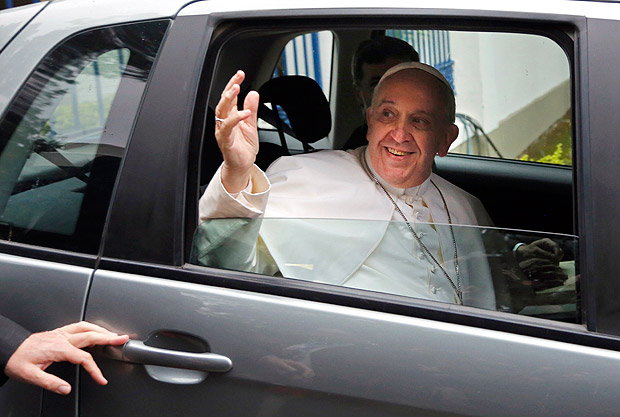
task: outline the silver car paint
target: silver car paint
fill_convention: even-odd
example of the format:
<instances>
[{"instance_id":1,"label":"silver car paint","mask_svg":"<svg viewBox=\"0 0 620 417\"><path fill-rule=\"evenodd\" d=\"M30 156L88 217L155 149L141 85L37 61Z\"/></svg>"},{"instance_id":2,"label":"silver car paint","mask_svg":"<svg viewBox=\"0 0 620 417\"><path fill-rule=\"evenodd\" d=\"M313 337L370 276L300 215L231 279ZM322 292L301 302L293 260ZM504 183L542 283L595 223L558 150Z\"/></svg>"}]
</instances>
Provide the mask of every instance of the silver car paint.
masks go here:
<instances>
[{"instance_id":1,"label":"silver car paint","mask_svg":"<svg viewBox=\"0 0 620 417\"><path fill-rule=\"evenodd\" d=\"M36 260L0 253L0 314L13 319L29 330L34 332L52 329L81 319L86 298L88 284L92 273L92 269L51 262ZM40 414L41 400L41 389L10 380L0 391L0 416L34 416Z\"/></svg>"},{"instance_id":2,"label":"silver car paint","mask_svg":"<svg viewBox=\"0 0 620 417\"><path fill-rule=\"evenodd\" d=\"M0 11L0 52L4 48L15 35L39 12L49 3L45 2L42 2L22 7L4 10Z\"/></svg>"},{"instance_id":3,"label":"silver car paint","mask_svg":"<svg viewBox=\"0 0 620 417\"><path fill-rule=\"evenodd\" d=\"M595 409L602 415L611 415L620 409L620 396L616 390L608 390L620 379L620 353L505 333L320 303L98 270L95 275L86 315L87 319L144 340L152 333L164 330L194 335L209 343L212 352L231 358L234 368L227 374L210 374L205 382L197 385L175 385L174 379L156 381L142 366L106 360L102 366L111 383L105 390L84 379L83 395L90 400L82 405L82 416L89 417L109 415L100 408L105 404L120 403L126 396L137 398L131 410L146 415L166 415L167 411L182 415L207 414L211 416L242 415L349 415L355 410L365 410L360 415L414 415L435 410L436 415L498 415L509 416L542 415L585 416ZM268 368L275 358L299 361L312 370L312 375ZM167 405L167 397L173 393L184 400ZM241 405L237 399L247 393L249 399ZM220 409L222 403L230 405L227 409Z\"/></svg>"},{"instance_id":4,"label":"silver car paint","mask_svg":"<svg viewBox=\"0 0 620 417\"><path fill-rule=\"evenodd\" d=\"M188 0L125 1L121 0L91 0L87 2L66 0L56 0L47 6L19 35L19 42L11 42L0 55L0 68L13 68L8 72L4 72L0 80L0 114L20 88L35 67L52 48L64 39L74 34L84 30L100 26L120 24L134 21L173 17Z\"/></svg>"}]
</instances>

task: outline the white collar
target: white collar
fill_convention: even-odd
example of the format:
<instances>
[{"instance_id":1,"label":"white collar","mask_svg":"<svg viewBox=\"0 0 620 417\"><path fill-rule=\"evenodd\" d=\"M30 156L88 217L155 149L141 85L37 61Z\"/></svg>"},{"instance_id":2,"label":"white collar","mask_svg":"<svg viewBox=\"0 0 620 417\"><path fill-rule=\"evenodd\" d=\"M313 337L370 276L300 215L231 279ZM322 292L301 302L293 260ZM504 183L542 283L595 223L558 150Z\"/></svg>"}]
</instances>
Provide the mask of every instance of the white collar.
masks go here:
<instances>
[{"instance_id":1,"label":"white collar","mask_svg":"<svg viewBox=\"0 0 620 417\"><path fill-rule=\"evenodd\" d=\"M395 187L386 182L375 170L371 162L369 154L368 147L364 151L364 157L367 165L372 174L374 175L385 189L393 195L398 197L405 196L410 196L421 197L428 191L430 184L430 176L422 183L416 186L408 188L401 188Z\"/></svg>"}]
</instances>

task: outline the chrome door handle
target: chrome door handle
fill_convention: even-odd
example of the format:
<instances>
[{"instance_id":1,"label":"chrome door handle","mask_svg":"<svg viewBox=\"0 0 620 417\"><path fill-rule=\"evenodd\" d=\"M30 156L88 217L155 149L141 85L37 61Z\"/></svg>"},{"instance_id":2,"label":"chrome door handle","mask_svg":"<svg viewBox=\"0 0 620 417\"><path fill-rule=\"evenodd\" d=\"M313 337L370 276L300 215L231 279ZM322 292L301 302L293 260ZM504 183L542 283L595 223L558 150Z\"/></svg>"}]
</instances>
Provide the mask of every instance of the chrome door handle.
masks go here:
<instances>
[{"instance_id":1,"label":"chrome door handle","mask_svg":"<svg viewBox=\"0 0 620 417\"><path fill-rule=\"evenodd\" d=\"M155 365L176 368L188 369L209 372L229 372L232 368L232 361L227 357L209 352L201 353L195 353L151 347L138 340L130 340L122 346L106 346L103 351L114 359L126 362L149 365Z\"/></svg>"}]
</instances>

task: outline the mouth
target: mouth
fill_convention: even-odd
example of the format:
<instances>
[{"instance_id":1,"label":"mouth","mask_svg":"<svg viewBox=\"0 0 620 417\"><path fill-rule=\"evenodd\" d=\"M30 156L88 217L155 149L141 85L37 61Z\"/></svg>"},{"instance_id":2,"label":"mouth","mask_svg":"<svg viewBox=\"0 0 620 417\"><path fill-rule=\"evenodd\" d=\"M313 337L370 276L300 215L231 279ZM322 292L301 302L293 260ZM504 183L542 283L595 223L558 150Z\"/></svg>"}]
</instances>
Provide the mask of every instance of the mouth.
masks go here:
<instances>
[{"instance_id":1,"label":"mouth","mask_svg":"<svg viewBox=\"0 0 620 417\"><path fill-rule=\"evenodd\" d=\"M390 154L398 156L404 156L412 154L414 152L406 152L397 150L393 148L387 147L386 148L387 150Z\"/></svg>"}]
</instances>

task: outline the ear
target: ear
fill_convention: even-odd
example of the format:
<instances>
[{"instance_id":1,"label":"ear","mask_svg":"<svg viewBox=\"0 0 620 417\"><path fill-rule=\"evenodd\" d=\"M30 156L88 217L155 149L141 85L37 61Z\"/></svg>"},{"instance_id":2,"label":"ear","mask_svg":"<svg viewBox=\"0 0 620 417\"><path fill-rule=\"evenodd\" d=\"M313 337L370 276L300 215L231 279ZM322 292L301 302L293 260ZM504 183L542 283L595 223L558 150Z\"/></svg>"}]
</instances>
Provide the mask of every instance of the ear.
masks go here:
<instances>
[{"instance_id":1,"label":"ear","mask_svg":"<svg viewBox=\"0 0 620 417\"><path fill-rule=\"evenodd\" d=\"M454 124L450 124L446 129L444 135L444 139L442 140L437 153L441 157L446 156L451 145L455 141L458 136L459 132L459 128Z\"/></svg>"}]
</instances>

